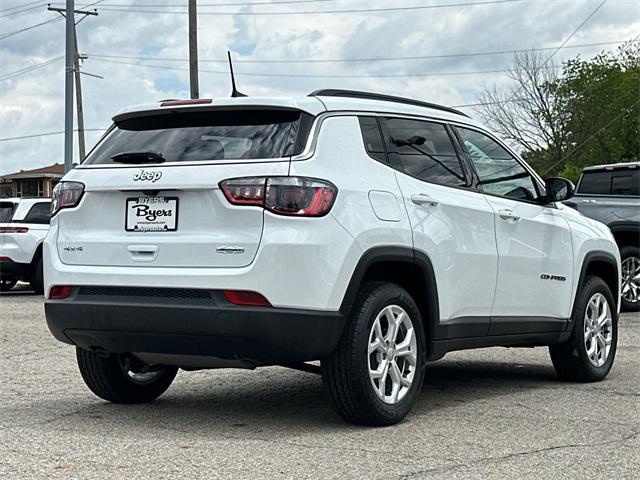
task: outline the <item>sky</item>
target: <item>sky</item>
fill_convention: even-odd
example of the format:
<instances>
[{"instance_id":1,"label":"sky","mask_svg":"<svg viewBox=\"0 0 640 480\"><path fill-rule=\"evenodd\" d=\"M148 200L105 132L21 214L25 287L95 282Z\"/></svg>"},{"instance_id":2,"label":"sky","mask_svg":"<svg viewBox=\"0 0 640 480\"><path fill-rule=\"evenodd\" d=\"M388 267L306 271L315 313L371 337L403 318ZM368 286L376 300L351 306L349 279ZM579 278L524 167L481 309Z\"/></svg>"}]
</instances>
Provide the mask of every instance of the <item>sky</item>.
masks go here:
<instances>
[{"instance_id":1,"label":"sky","mask_svg":"<svg viewBox=\"0 0 640 480\"><path fill-rule=\"evenodd\" d=\"M300 96L321 88L358 89L408 97L453 106L475 103L484 87L509 85L505 71L513 61L513 53L469 54L534 49L549 57L589 16L603 0L198 0L198 37L200 96L204 98L228 97L231 90L226 59L227 49L232 52L239 90L251 96ZM99 15L87 17L77 26L80 53L88 55L80 70L91 75L81 75L87 147L94 145L121 107L189 96L187 0L76 0L76 8L97 9ZM63 134L40 135L64 130L64 21L57 12L47 11L46 1L0 0L0 175L63 162ZM578 55L585 59L640 35L640 0L608 0L551 59L558 64ZM473 116L478 116L471 106L462 109ZM77 140L74 136L74 161L78 154ZM51 0L53 5L63 7L62 0ZM289 60L285 62L261 62L265 60Z\"/></svg>"}]
</instances>

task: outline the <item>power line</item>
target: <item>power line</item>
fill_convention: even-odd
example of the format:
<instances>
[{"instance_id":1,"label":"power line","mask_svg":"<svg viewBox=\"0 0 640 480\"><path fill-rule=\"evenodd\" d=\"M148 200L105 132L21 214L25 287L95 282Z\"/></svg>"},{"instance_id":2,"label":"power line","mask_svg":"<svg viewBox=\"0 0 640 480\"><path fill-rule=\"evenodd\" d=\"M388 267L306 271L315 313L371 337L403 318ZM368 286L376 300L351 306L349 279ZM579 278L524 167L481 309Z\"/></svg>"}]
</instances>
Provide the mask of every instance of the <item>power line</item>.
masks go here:
<instances>
[{"instance_id":1,"label":"power line","mask_svg":"<svg viewBox=\"0 0 640 480\"><path fill-rule=\"evenodd\" d=\"M329 14L352 13L369 13L386 12L409 11L457 7L470 6L477 6L493 4L500 4L520 2L525 0L483 0L476 2L466 2L432 5L416 6L394 7L389 7L374 9L367 8L357 9L315 11L294 11L272 12L249 12L245 11L235 12L199 12L199 15L234 16L269 16L292 15L316 15ZM104 7L104 11L140 13L174 14L181 15L187 15L189 11L174 11L152 10L127 9L108 7Z\"/></svg>"},{"instance_id":2,"label":"power line","mask_svg":"<svg viewBox=\"0 0 640 480\"><path fill-rule=\"evenodd\" d=\"M562 43L545 61L542 66L543 67L554 57L556 53L564 47L571 39L600 9L608 0L603 0L583 21Z\"/></svg>"},{"instance_id":3,"label":"power line","mask_svg":"<svg viewBox=\"0 0 640 480\"><path fill-rule=\"evenodd\" d=\"M17 34L36 28L47 24L61 20L64 17L59 17L50 19L43 22L39 23L26 27L10 32L0 34L0 40L5 39Z\"/></svg>"},{"instance_id":4,"label":"power line","mask_svg":"<svg viewBox=\"0 0 640 480\"><path fill-rule=\"evenodd\" d=\"M57 131L53 132L50 132L34 134L26 135L22 136L12 137L0 138L0 142L16 140L26 139L47 136L56 135L65 133L63 131ZM104 131L107 129L84 129L84 131ZM79 130L74 130L75 133Z\"/></svg>"},{"instance_id":5,"label":"power line","mask_svg":"<svg viewBox=\"0 0 640 480\"><path fill-rule=\"evenodd\" d=\"M557 52L564 48L566 44L600 9L608 0L603 0L580 24L553 52L542 64L540 68L544 68ZM522 90L523 86L521 84L511 95L509 98L503 101L493 102L484 102L473 104L459 105L453 108L460 108L472 106L478 106L494 104L500 105L512 102L517 101L514 97Z\"/></svg>"},{"instance_id":6,"label":"power line","mask_svg":"<svg viewBox=\"0 0 640 480\"><path fill-rule=\"evenodd\" d=\"M464 57L485 56L521 53L535 51L546 51L558 49L557 45L552 47L547 47L528 49L506 50L482 52L459 53L402 57L382 57L360 58L338 59L268 59L234 60L234 64L243 63L340 63L363 62L386 61L424 60L433 59L458 58ZM155 57L97 54L87 53L89 56L95 58L108 58L159 61L178 61L185 62L189 59L181 58L163 58ZM562 47L565 49L572 48L580 48L618 44L624 43L627 41L610 41L606 42L592 43L571 45ZM228 59L199 59L199 62L208 63L227 63Z\"/></svg>"},{"instance_id":7,"label":"power line","mask_svg":"<svg viewBox=\"0 0 640 480\"><path fill-rule=\"evenodd\" d=\"M9 79L32 71L41 68L64 58L64 56L59 56L37 64L31 65L22 69L6 74L0 75L0 81L8 80Z\"/></svg>"},{"instance_id":8,"label":"power line","mask_svg":"<svg viewBox=\"0 0 640 480\"><path fill-rule=\"evenodd\" d=\"M43 4L42 0L34 0L36 1L32 1L10 7L3 9L0 10L0 13L2 13L14 10L19 9L36 4Z\"/></svg>"},{"instance_id":9,"label":"power line","mask_svg":"<svg viewBox=\"0 0 640 480\"><path fill-rule=\"evenodd\" d=\"M197 7L214 7L237 6L271 5L292 4L322 3L334 2L338 0L276 0L272 1L243 2L225 3L199 3ZM162 8L185 7L185 3L177 4L142 4L120 3L114 3L110 4L103 4L103 6L110 7L124 7L147 8Z\"/></svg>"},{"instance_id":10,"label":"power line","mask_svg":"<svg viewBox=\"0 0 640 480\"><path fill-rule=\"evenodd\" d=\"M235 72L236 75L266 77L305 78L391 78L414 77L451 76L478 74L505 73L512 70L507 69L495 69L493 70L482 70L455 72L442 72L407 74L357 74L335 75L311 74L282 73L264 72ZM95 61L107 63L119 64L157 69L177 71L188 71L188 68L158 65L151 65L140 63L104 59L96 58L92 58ZM204 70L200 69L199 72L224 75L229 75L229 72L225 70ZM561 67L552 67L556 69Z\"/></svg>"},{"instance_id":11,"label":"power line","mask_svg":"<svg viewBox=\"0 0 640 480\"><path fill-rule=\"evenodd\" d=\"M1 18L17 15L39 9L46 5L43 1L42 3L29 7L19 10L7 13L3 13L0 17Z\"/></svg>"}]
</instances>

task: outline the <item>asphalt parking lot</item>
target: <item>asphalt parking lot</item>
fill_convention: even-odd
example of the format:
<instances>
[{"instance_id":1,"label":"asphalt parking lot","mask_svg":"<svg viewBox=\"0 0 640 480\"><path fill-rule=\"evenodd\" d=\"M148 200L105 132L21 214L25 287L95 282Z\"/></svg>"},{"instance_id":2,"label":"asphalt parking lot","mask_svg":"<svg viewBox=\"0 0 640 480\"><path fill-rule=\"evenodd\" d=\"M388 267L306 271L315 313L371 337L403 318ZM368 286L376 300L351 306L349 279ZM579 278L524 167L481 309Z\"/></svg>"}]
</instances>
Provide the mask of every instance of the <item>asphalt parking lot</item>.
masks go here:
<instances>
[{"instance_id":1,"label":"asphalt parking lot","mask_svg":"<svg viewBox=\"0 0 640 480\"><path fill-rule=\"evenodd\" d=\"M422 397L411 415L399 426L380 429L362 428L345 424L334 414L324 396L320 376L275 367L252 371L231 370L180 372L168 393L152 404L139 406L110 405L96 398L85 388L76 366L74 348L56 342L46 328L41 297L23 290L0 295L0 478L279 478L447 479L464 478L640 478L640 314L622 316L617 362L607 380L598 384L574 385L557 380L545 349L496 349L453 353L429 367Z\"/></svg>"}]
</instances>

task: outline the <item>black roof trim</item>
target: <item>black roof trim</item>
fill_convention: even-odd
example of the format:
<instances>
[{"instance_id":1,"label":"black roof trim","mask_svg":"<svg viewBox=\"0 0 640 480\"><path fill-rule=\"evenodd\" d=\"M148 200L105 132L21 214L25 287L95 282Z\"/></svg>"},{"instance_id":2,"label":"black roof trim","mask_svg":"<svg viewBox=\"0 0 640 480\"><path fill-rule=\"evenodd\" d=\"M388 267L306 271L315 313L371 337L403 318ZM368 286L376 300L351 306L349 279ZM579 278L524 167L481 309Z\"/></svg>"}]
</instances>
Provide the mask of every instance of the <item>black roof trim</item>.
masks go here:
<instances>
[{"instance_id":1,"label":"black roof trim","mask_svg":"<svg viewBox=\"0 0 640 480\"><path fill-rule=\"evenodd\" d=\"M407 104L429 108L448 112L467 117L470 117L462 112L453 108L427 102L401 97L368 92L347 90L335 89L321 89L310 93L308 96L313 97L321 96L338 97L345 97L384 101Z\"/></svg>"}]
</instances>

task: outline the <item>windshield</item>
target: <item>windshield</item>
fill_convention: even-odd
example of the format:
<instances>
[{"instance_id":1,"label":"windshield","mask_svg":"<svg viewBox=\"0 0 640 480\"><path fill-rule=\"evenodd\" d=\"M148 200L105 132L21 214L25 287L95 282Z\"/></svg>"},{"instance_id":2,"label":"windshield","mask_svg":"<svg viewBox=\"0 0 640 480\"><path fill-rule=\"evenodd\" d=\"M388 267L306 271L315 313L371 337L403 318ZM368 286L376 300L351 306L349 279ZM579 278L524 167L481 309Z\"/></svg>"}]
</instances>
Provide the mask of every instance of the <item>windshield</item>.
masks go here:
<instances>
[{"instance_id":1,"label":"windshield","mask_svg":"<svg viewBox=\"0 0 640 480\"><path fill-rule=\"evenodd\" d=\"M301 128L303 113L299 111L281 110L240 110L238 111L209 111L185 113L172 113L129 119L118 122L113 130L86 158L84 164L109 164L114 163L113 157L123 154L151 153L162 158L164 162L210 161L232 159L265 159L286 157L298 153L297 148L305 128Z\"/></svg>"}]
</instances>

